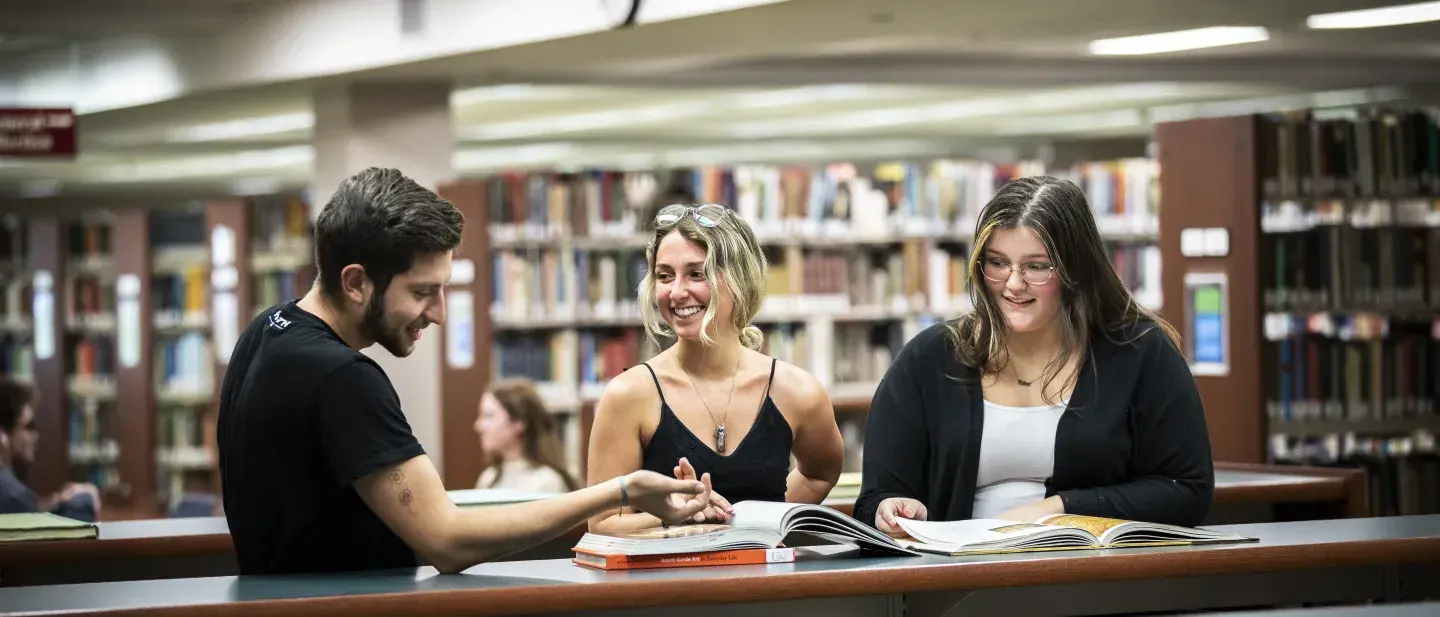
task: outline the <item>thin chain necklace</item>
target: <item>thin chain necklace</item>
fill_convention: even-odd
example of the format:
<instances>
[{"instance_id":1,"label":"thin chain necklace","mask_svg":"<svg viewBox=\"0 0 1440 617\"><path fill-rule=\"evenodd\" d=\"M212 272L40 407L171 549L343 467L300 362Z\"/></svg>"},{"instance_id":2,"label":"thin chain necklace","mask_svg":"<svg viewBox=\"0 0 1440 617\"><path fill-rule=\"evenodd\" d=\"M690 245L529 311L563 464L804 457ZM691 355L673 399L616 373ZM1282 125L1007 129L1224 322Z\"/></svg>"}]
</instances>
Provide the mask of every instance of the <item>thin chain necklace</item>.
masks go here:
<instances>
[{"instance_id":1,"label":"thin chain necklace","mask_svg":"<svg viewBox=\"0 0 1440 617\"><path fill-rule=\"evenodd\" d=\"M743 352L737 359L735 370L732 376L732 383L723 412L721 419L717 422L713 414L703 396L699 391L695 381L684 365L680 362L682 370L687 376L697 394L716 427L713 434L716 445L716 451L720 454L725 454L726 438L726 428L725 421L728 416L729 407L734 390L740 362L743 357Z\"/></svg>"}]
</instances>

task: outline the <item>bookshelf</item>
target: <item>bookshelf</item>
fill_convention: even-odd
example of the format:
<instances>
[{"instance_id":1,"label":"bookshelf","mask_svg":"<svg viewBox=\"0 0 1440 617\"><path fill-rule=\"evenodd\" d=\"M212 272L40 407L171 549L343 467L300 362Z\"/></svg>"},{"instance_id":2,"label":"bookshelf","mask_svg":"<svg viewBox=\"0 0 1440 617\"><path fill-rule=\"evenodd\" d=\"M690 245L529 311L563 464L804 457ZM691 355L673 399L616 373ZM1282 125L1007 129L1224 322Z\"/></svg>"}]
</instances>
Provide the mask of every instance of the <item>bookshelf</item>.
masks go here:
<instances>
[{"instance_id":1,"label":"bookshelf","mask_svg":"<svg viewBox=\"0 0 1440 617\"><path fill-rule=\"evenodd\" d=\"M208 359L213 356L212 323L209 300L211 248L206 223L206 207L198 203L176 210L152 210L146 216L151 254L148 287L153 345L151 370L153 390L154 456L157 469L156 506L169 508L192 493L212 493L216 459L214 447L214 399L217 381Z\"/></svg>"},{"instance_id":2,"label":"bookshelf","mask_svg":"<svg viewBox=\"0 0 1440 617\"><path fill-rule=\"evenodd\" d=\"M129 227L136 227L135 214L98 211L60 222L64 232L62 254L55 257L62 274L57 278L56 305L63 307L58 323L63 324L60 346L64 383L57 389L41 383L40 398L52 398L61 405L64 430L48 433L42 426L42 439L63 439L62 465L70 470L64 480L92 482L102 491L102 498L108 503L129 498L134 483L151 474L142 469L126 473L121 464L124 419L121 415L118 362L116 355L116 327L117 243L133 249L138 245L115 242L117 228L123 218Z\"/></svg>"},{"instance_id":3,"label":"bookshelf","mask_svg":"<svg viewBox=\"0 0 1440 617\"><path fill-rule=\"evenodd\" d=\"M715 202L732 207L752 225L764 246L770 266L766 300L756 321L766 335L764 352L809 370L828 387L848 448L845 471L860 470L864 419L874 388L903 344L923 328L968 309L965 266L978 212L1001 185L1012 177L1045 173L1069 178L1087 191L1117 269L1145 303L1158 307L1161 299L1160 251L1158 247L1158 169L1153 159L1082 163L1066 169L1046 170L1040 162L997 163L943 160L873 164L755 165L669 170L505 173L464 184L468 202L485 211L486 249L493 256L487 310L478 314L489 324L475 348L494 350L475 396L490 379L523 375L537 381L552 412L557 412L572 471L583 477L592 408L609 379L660 351L641 330L634 292L643 276L647 225L660 206L679 201Z\"/></svg>"},{"instance_id":4,"label":"bookshelf","mask_svg":"<svg viewBox=\"0 0 1440 617\"><path fill-rule=\"evenodd\" d=\"M41 432L33 483L38 492L52 491L67 481L90 482L100 488L110 517L147 518L163 514L186 499L213 500L219 493L218 460L215 441L217 397L228 353L240 331L268 303L302 294L313 278L308 206L296 196L281 196L157 207L88 211L70 218L32 217L23 221L5 219L0 242L0 350L0 369L27 377L39 393L36 409ZM41 315L30 314L43 305L50 308Z\"/></svg>"},{"instance_id":5,"label":"bookshelf","mask_svg":"<svg viewBox=\"0 0 1440 617\"><path fill-rule=\"evenodd\" d=\"M17 217L0 217L0 373L22 382L33 382L33 338L31 334L32 325L33 281L27 265L29 254L27 243L28 235L25 222Z\"/></svg>"},{"instance_id":6,"label":"bookshelf","mask_svg":"<svg viewBox=\"0 0 1440 617\"><path fill-rule=\"evenodd\" d=\"M1440 141L1435 110L1382 107L1353 107L1191 121L1159 126L1157 133L1168 212L1160 234L1167 267L1166 307L1184 307L1184 272L1221 272L1229 276L1229 374L1199 376L1218 457L1228 461L1298 463L1353 466L1368 468L1371 514L1384 515L1440 511L1434 435L1440 428L1436 405L1440 357ZM1185 227L1229 227L1231 236L1228 256L1188 258L1180 253L1178 236ZM1178 322L1186 316L1179 310L1167 315Z\"/></svg>"}]
</instances>

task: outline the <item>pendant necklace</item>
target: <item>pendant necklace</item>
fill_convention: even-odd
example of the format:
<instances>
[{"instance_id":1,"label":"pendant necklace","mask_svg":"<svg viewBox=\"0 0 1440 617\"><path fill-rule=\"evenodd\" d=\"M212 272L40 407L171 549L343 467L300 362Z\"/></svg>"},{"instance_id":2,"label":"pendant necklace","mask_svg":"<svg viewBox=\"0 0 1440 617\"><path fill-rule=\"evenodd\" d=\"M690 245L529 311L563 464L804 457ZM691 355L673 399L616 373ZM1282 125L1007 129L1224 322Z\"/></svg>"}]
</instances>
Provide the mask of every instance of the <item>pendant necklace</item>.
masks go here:
<instances>
[{"instance_id":1,"label":"pendant necklace","mask_svg":"<svg viewBox=\"0 0 1440 617\"><path fill-rule=\"evenodd\" d=\"M681 363L681 368L686 374L701 401L716 427L713 433L716 451L721 455L725 454L726 438L726 431L725 420L728 415L728 410L734 390L740 361L743 357L743 353L737 360L735 370L732 376L732 383L723 412L721 419L717 422L703 396L699 391L695 381L686 368Z\"/></svg>"}]
</instances>

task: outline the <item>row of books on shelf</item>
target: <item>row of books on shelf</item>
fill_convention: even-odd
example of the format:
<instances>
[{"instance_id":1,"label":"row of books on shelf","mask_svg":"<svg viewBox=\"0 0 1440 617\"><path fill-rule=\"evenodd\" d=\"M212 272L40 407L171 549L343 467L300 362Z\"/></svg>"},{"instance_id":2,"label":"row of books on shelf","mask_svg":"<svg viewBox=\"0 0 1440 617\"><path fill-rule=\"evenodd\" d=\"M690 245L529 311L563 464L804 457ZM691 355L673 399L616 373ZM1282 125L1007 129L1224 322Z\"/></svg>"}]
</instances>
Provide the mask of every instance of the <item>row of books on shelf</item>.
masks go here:
<instances>
[{"instance_id":1,"label":"row of books on shelf","mask_svg":"<svg viewBox=\"0 0 1440 617\"><path fill-rule=\"evenodd\" d=\"M176 338L156 341L153 370L157 386L157 400L169 403L183 403L187 401L209 402L213 386L213 357L211 343L205 335L197 332L188 332Z\"/></svg>"},{"instance_id":2,"label":"row of books on shelf","mask_svg":"<svg viewBox=\"0 0 1440 617\"><path fill-rule=\"evenodd\" d=\"M260 254L269 253L294 253L297 249L307 252L311 234L309 204L297 196L257 197L247 210L252 252Z\"/></svg>"},{"instance_id":3,"label":"row of books on shelf","mask_svg":"<svg viewBox=\"0 0 1440 617\"><path fill-rule=\"evenodd\" d=\"M1368 107L1299 111L1262 116L1257 137L1257 151L1264 195L1275 198L1306 197L1406 197L1418 195L1440 195L1440 133L1437 127L1437 111L1433 109Z\"/></svg>"},{"instance_id":4,"label":"row of books on shelf","mask_svg":"<svg viewBox=\"0 0 1440 617\"><path fill-rule=\"evenodd\" d=\"M33 308L31 279L27 276L10 276L0 273L0 322L7 323L24 323L29 321Z\"/></svg>"},{"instance_id":5,"label":"row of books on shelf","mask_svg":"<svg viewBox=\"0 0 1440 617\"><path fill-rule=\"evenodd\" d=\"M1263 302L1266 310L1374 309L1379 310L1440 309L1440 226L1356 226L1345 221L1343 205L1320 204L1310 212L1323 216L1315 226L1293 225L1265 236L1261 244ZM1436 212L1440 217L1440 200L1435 200ZM1377 209L1387 212L1392 209L1386 205Z\"/></svg>"},{"instance_id":6,"label":"row of books on shelf","mask_svg":"<svg viewBox=\"0 0 1440 617\"><path fill-rule=\"evenodd\" d=\"M1433 428L1408 431L1380 431L1369 435L1348 431L1334 431L1326 434L1302 436L1275 434L1271 436L1269 447L1271 460L1280 463L1365 469L1367 480L1369 515L1374 516L1440 514L1440 451L1436 447L1436 435L1440 429Z\"/></svg>"},{"instance_id":7,"label":"row of books on shelf","mask_svg":"<svg viewBox=\"0 0 1440 617\"><path fill-rule=\"evenodd\" d=\"M0 334L0 375L5 375L25 381L33 380L34 368L34 348L28 337L13 333Z\"/></svg>"},{"instance_id":8,"label":"row of books on shelf","mask_svg":"<svg viewBox=\"0 0 1440 617\"><path fill-rule=\"evenodd\" d=\"M1265 320L1264 365L1271 367L1266 385L1268 417L1275 421L1314 420L1362 420L1419 416L1435 417L1440 387L1440 318L1405 321L1377 315L1314 314L1302 317L1291 314L1269 314Z\"/></svg>"},{"instance_id":9,"label":"row of books on shelf","mask_svg":"<svg viewBox=\"0 0 1440 617\"><path fill-rule=\"evenodd\" d=\"M855 164L715 166L661 171L591 171L576 173L510 173L489 177L487 189L492 241L503 243L573 237L627 237L647 228L653 213L668 203L696 201L732 206L762 238L871 237L910 233L922 235L961 235L968 239L979 211L1004 183L1016 177L1046 173L1039 162L1000 164L974 161L940 160L860 165ZM1085 191L1098 218L1114 221L1116 232L1153 233L1158 203L1158 169L1152 159L1132 159L1083 165L1055 173L1074 181Z\"/></svg>"}]
</instances>

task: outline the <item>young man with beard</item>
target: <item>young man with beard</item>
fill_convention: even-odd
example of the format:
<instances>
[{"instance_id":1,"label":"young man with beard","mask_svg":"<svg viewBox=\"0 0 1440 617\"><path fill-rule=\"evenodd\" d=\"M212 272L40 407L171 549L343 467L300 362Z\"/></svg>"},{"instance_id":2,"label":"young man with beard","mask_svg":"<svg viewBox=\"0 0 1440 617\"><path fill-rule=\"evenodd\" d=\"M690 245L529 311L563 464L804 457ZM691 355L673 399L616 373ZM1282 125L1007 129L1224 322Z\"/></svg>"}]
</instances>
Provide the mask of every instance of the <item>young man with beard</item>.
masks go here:
<instances>
[{"instance_id":1,"label":"young man with beard","mask_svg":"<svg viewBox=\"0 0 1440 617\"><path fill-rule=\"evenodd\" d=\"M446 574L544 542L582 523L590 516L625 503L675 523L703 509L710 498L703 484L640 471L547 500L503 507L461 510L449 498L436 469L412 433L396 393L381 366L359 351L377 343L399 358L409 355L427 326L445 322L444 288L449 278L452 255L460 242L464 218L454 206L395 170L371 168L342 182L314 224L317 282L303 298L272 306L252 321L237 341L222 385L218 433L224 504L241 574L303 573L416 567L419 557Z\"/></svg>"}]
</instances>

